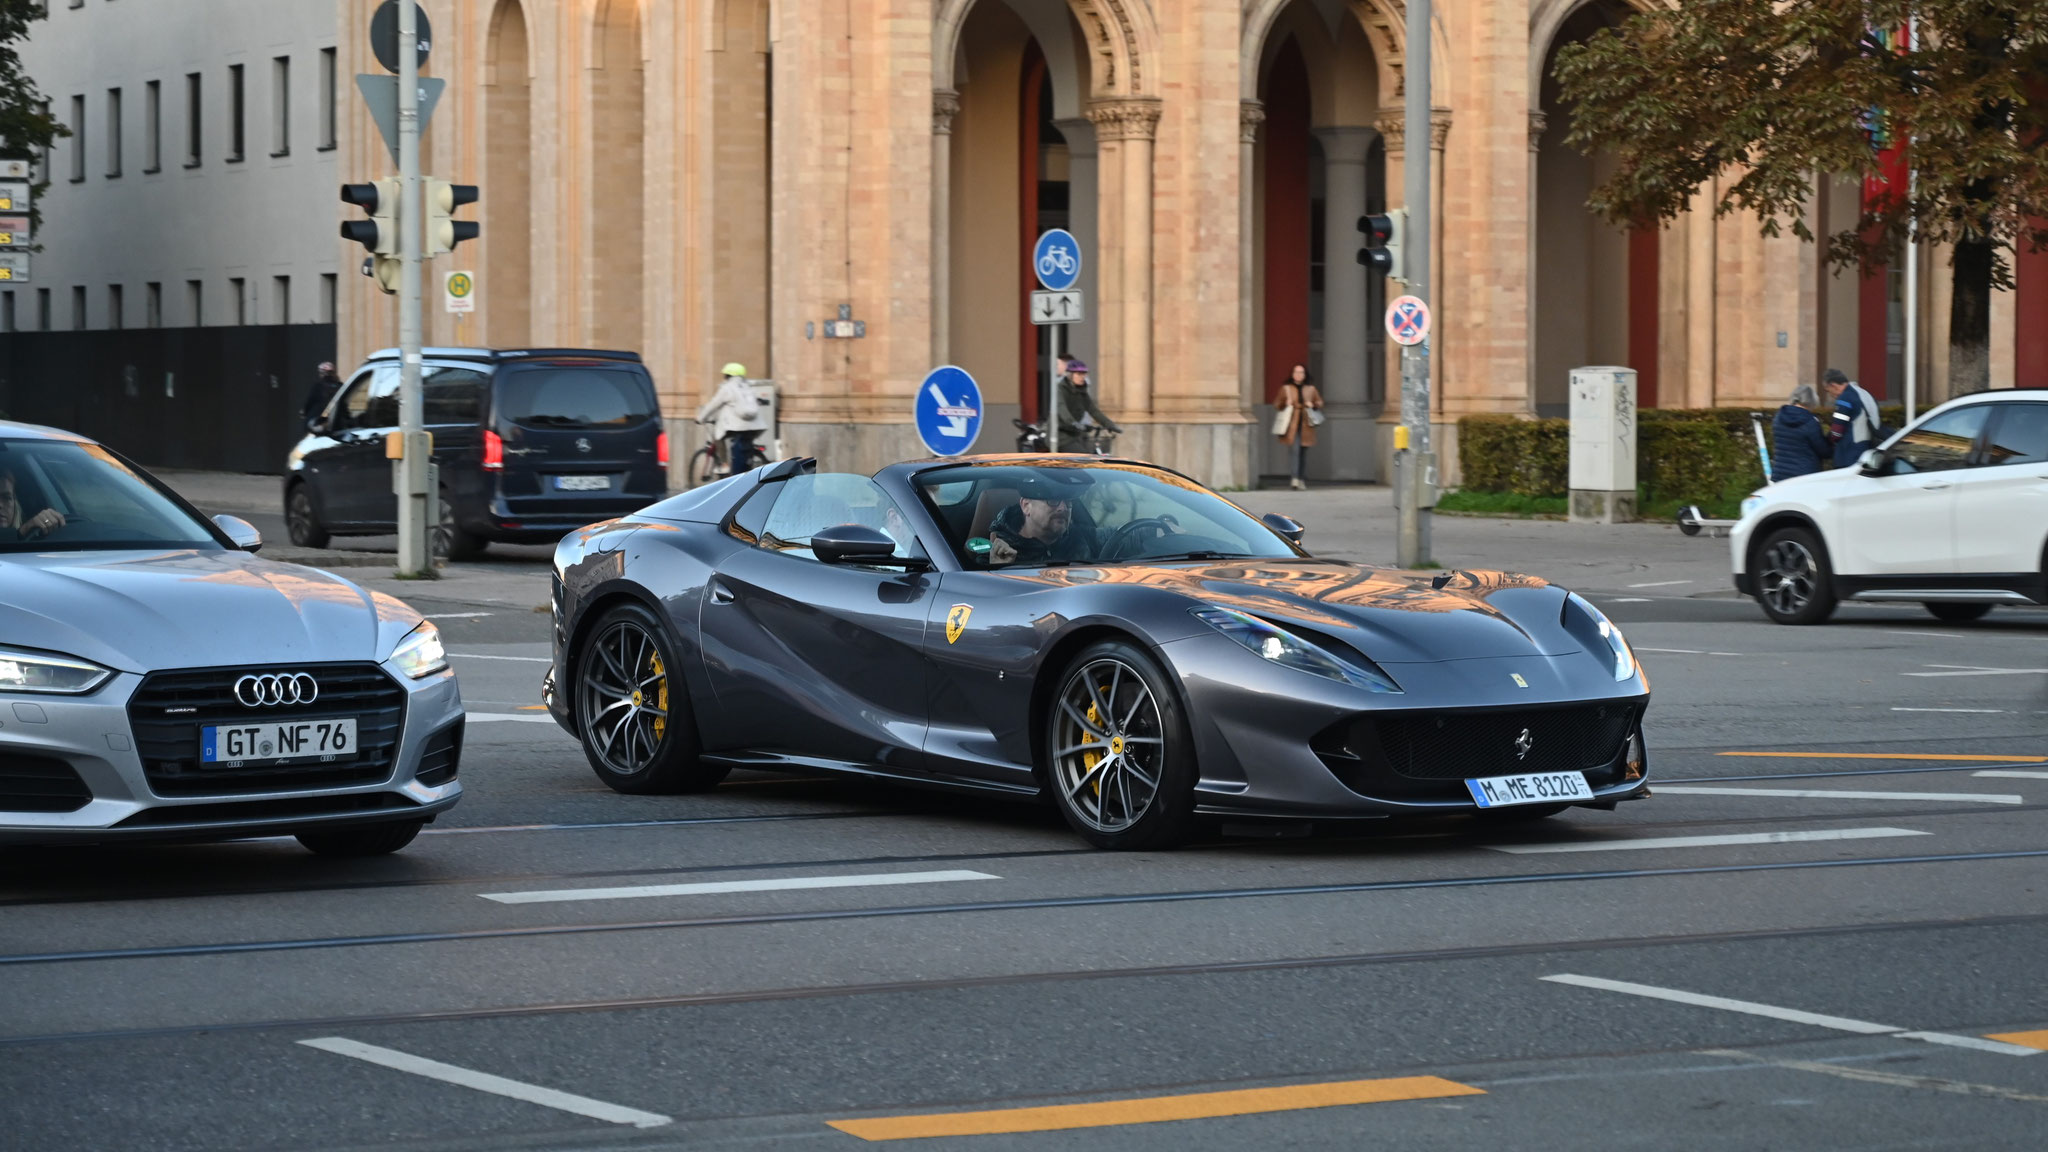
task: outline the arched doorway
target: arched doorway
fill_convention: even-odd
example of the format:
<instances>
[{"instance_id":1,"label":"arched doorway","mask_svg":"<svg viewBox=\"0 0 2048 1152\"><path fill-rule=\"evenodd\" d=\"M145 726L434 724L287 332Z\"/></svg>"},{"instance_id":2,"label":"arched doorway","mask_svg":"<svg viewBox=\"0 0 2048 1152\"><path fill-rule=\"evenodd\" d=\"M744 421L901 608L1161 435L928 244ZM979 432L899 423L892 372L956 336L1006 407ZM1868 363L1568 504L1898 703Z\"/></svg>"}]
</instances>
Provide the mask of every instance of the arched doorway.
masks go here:
<instances>
[{"instance_id":1,"label":"arched doorway","mask_svg":"<svg viewBox=\"0 0 2048 1152\"><path fill-rule=\"evenodd\" d=\"M586 278L584 333L593 347L640 350L643 342L644 114L645 100L638 0L603 0L594 13L588 78L590 107L589 176L590 202L585 213L589 237L589 272Z\"/></svg>"},{"instance_id":2,"label":"arched doorway","mask_svg":"<svg viewBox=\"0 0 2048 1152\"><path fill-rule=\"evenodd\" d=\"M530 157L532 152L529 49L526 19L519 0L499 0L489 26L485 83L485 153L482 281L478 292L484 340L494 346L509 347L532 343L530 299L532 238Z\"/></svg>"}]
</instances>

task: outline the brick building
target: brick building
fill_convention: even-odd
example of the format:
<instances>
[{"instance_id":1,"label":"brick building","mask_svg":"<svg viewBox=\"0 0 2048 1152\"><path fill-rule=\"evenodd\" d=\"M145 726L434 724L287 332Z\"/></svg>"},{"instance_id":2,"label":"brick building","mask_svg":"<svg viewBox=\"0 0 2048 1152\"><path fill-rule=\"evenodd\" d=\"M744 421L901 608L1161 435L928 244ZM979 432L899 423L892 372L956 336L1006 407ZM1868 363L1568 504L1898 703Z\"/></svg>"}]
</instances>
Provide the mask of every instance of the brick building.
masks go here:
<instances>
[{"instance_id":1,"label":"brick building","mask_svg":"<svg viewBox=\"0 0 2048 1152\"><path fill-rule=\"evenodd\" d=\"M1292 363L1307 363L1325 389L1331 417L1310 475L1362 479L1387 472L1392 362L1378 322L1385 291L1354 262L1357 214L1401 202L1403 13L1393 0L426 0L437 34L430 72L451 81L423 149L430 173L482 185L483 239L432 269L477 272L478 311L458 320L429 302L429 342L625 346L645 352L673 414L691 409L726 360L779 381L787 449L859 469L922 452L907 421L915 383L935 364L957 363L976 374L990 407L979 448L1006 446L1009 414L1036 415L1047 348L1025 318L1030 239L1044 226L1068 226L1083 242L1089 319L1070 334L1127 434L1118 446L1224 485L1271 471L1265 402ZM1560 412L1570 366L1622 362L1639 370L1645 405L1771 404L1833 364L1896 396L1903 377L1899 275L1834 274L1795 238L1762 239L1753 221L1695 215L1661 231L1617 232L1582 207L1603 161L1569 150L1549 66L1557 47L1627 13L1620 0L1439 0L1434 48L1434 354L1440 450L1454 458L1454 421L1467 412ZM2022 258L2020 291L1998 297L1993 328L1995 383L2048 374L2048 259ZM396 311L366 280L343 276L338 337L344 358L392 342ZM1922 398L1944 394L1945 258L1928 252L1920 333ZM389 167L368 119L344 117L341 169L367 179ZM341 3L343 71L374 71L359 33L371 0ZM1812 224L1826 230L1855 212L1856 187L1817 187ZM866 325L861 339L827 339L822 324L844 314Z\"/></svg>"}]
</instances>

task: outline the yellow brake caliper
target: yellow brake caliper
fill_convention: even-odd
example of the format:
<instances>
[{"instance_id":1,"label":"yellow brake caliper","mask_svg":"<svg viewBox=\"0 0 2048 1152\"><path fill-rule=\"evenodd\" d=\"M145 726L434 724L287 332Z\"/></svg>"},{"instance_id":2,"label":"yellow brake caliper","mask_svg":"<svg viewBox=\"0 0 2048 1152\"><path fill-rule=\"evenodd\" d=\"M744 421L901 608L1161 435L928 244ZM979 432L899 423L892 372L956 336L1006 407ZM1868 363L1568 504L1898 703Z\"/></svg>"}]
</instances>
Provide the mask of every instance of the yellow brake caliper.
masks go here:
<instances>
[{"instance_id":1,"label":"yellow brake caliper","mask_svg":"<svg viewBox=\"0 0 2048 1152\"><path fill-rule=\"evenodd\" d=\"M1084 773L1091 772L1104 757L1103 753L1091 750L1083 753ZM1088 723L1099 729L1104 726L1097 705L1091 702L1086 713ZM1121 752L1121 738L1113 738L1109 743L1111 753ZM1091 790L1099 796L1101 791L1101 778L1097 777L1089 783Z\"/></svg>"},{"instance_id":2,"label":"yellow brake caliper","mask_svg":"<svg viewBox=\"0 0 2048 1152\"><path fill-rule=\"evenodd\" d=\"M665 675L665 669L658 654L650 654L650 672L660 678L656 687L656 706L661 712L655 717L654 726L655 737L658 742L665 733L667 714L669 707L669 691Z\"/></svg>"}]
</instances>

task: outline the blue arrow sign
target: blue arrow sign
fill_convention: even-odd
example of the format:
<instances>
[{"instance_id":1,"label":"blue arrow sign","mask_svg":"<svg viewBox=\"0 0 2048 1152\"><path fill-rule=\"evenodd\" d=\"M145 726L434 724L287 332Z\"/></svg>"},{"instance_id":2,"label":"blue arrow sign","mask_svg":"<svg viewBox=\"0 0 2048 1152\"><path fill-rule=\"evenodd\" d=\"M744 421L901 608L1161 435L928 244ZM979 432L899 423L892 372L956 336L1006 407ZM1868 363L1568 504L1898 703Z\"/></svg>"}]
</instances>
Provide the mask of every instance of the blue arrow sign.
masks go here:
<instances>
[{"instance_id":1,"label":"blue arrow sign","mask_svg":"<svg viewBox=\"0 0 2048 1152\"><path fill-rule=\"evenodd\" d=\"M972 376L963 369L949 365L933 369L920 384L914 402L914 424L923 443L936 456L949 457L964 454L975 442L982 422L983 406L980 390Z\"/></svg>"},{"instance_id":2,"label":"blue arrow sign","mask_svg":"<svg viewBox=\"0 0 2048 1152\"><path fill-rule=\"evenodd\" d=\"M1035 245L1033 261L1038 280L1047 290L1057 292L1069 290L1077 282L1082 264L1081 250L1075 238L1064 229L1051 229L1042 234Z\"/></svg>"}]
</instances>

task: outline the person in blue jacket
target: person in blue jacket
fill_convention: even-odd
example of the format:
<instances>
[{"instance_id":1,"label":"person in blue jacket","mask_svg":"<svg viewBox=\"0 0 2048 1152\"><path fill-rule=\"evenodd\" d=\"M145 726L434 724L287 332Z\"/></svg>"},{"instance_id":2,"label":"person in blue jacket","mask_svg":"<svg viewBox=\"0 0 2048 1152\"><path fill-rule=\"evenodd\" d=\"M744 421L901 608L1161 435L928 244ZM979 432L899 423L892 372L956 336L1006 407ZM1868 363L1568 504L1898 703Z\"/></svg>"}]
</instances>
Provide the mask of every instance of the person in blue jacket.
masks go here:
<instances>
[{"instance_id":1,"label":"person in blue jacket","mask_svg":"<svg viewBox=\"0 0 2048 1152\"><path fill-rule=\"evenodd\" d=\"M1811 385L1801 384L1793 390L1789 402L1779 409L1773 422L1771 462L1773 482L1813 473L1822 469L1834 450L1828 442L1826 432L1814 410L1819 404L1817 392Z\"/></svg>"}]
</instances>

